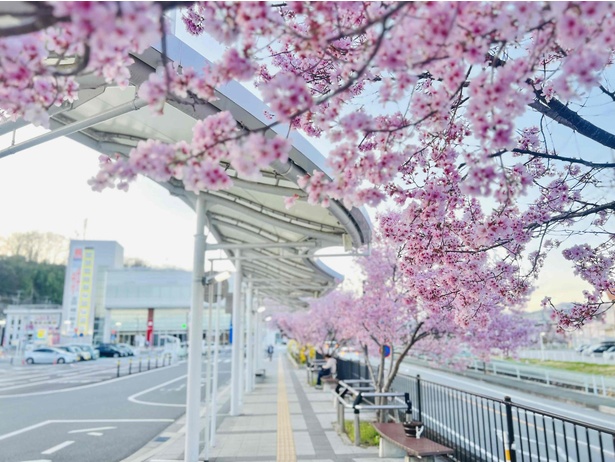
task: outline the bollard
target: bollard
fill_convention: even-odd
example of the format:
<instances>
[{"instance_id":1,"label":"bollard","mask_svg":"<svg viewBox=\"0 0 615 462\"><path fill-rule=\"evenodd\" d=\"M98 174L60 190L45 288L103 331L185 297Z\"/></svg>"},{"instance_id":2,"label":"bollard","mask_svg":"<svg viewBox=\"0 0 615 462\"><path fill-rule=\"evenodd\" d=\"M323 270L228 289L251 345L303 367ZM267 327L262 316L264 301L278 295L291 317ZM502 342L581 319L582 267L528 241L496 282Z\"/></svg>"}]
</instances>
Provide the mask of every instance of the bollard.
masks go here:
<instances>
[{"instance_id":1,"label":"bollard","mask_svg":"<svg viewBox=\"0 0 615 462\"><path fill-rule=\"evenodd\" d=\"M140 373L142 370L142 358L139 358L139 367L138 372Z\"/></svg>"},{"instance_id":2,"label":"bollard","mask_svg":"<svg viewBox=\"0 0 615 462\"><path fill-rule=\"evenodd\" d=\"M151 358L152 357L148 356L148 364L147 369L149 372L150 368L150 364Z\"/></svg>"},{"instance_id":3,"label":"bollard","mask_svg":"<svg viewBox=\"0 0 615 462\"><path fill-rule=\"evenodd\" d=\"M131 375L132 371L132 358L130 358L129 361L129 369L128 374Z\"/></svg>"},{"instance_id":4,"label":"bollard","mask_svg":"<svg viewBox=\"0 0 615 462\"><path fill-rule=\"evenodd\" d=\"M155 366L156 370L158 367L158 363L159 357L157 354L155 362Z\"/></svg>"},{"instance_id":5,"label":"bollard","mask_svg":"<svg viewBox=\"0 0 615 462\"><path fill-rule=\"evenodd\" d=\"M505 460L508 462L516 462L516 455L514 435L513 419L512 410L511 399L509 396L505 396L504 400L505 402L506 420L507 430L504 436L505 456Z\"/></svg>"},{"instance_id":6,"label":"bollard","mask_svg":"<svg viewBox=\"0 0 615 462\"><path fill-rule=\"evenodd\" d=\"M354 411L354 445L356 446L360 446L360 412L357 408Z\"/></svg>"},{"instance_id":7,"label":"bollard","mask_svg":"<svg viewBox=\"0 0 615 462\"><path fill-rule=\"evenodd\" d=\"M120 361L118 358L117 365L117 376L119 379L120 375Z\"/></svg>"},{"instance_id":8,"label":"bollard","mask_svg":"<svg viewBox=\"0 0 615 462\"><path fill-rule=\"evenodd\" d=\"M417 400L418 416L417 416L419 421L422 421L422 406L421 385L421 380L420 375L416 375L416 386Z\"/></svg>"}]
</instances>

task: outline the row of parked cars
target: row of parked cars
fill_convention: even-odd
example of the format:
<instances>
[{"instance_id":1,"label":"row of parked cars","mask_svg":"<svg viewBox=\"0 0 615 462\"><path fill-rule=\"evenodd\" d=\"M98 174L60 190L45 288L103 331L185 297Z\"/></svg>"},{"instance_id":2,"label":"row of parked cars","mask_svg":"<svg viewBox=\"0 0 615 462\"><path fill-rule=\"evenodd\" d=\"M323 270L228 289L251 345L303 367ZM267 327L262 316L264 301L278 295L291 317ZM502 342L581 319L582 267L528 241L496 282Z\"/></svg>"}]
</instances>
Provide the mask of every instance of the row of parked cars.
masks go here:
<instances>
[{"instance_id":1,"label":"row of parked cars","mask_svg":"<svg viewBox=\"0 0 615 462\"><path fill-rule=\"evenodd\" d=\"M601 356L605 359L615 359L615 341L606 341L596 344L588 344L582 345L577 348L577 352L584 356Z\"/></svg>"},{"instance_id":2,"label":"row of parked cars","mask_svg":"<svg viewBox=\"0 0 615 462\"><path fill-rule=\"evenodd\" d=\"M44 346L36 348L26 352L25 357L26 364L60 364L84 361L94 360L100 357L112 357L116 358L128 356L134 356L134 350L128 344L109 344L101 343L93 347L89 345L78 344L58 346Z\"/></svg>"}]
</instances>

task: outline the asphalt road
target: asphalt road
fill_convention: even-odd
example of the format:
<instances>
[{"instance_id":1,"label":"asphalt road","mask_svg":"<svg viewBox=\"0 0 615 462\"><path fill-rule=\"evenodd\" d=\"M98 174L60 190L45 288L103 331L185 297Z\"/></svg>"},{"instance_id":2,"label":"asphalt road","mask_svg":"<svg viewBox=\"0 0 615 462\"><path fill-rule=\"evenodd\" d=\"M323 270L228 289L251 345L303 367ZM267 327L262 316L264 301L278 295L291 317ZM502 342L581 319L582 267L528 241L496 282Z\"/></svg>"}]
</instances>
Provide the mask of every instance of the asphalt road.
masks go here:
<instances>
[{"instance_id":1,"label":"asphalt road","mask_svg":"<svg viewBox=\"0 0 615 462\"><path fill-rule=\"evenodd\" d=\"M46 388L40 377L35 377L36 387L12 388L12 395L0 395L0 462L28 462L33 461L72 462L76 461L107 462L119 461L134 453L161 432L185 412L187 363L169 366L115 379L86 384L78 383L79 374L73 375L74 370L84 374L95 371L85 368L63 369L70 381L64 384L59 368L51 380L57 380ZM230 352L222 352L220 356L219 373L219 387L224 388L229 382ZM21 383L27 385L29 379L23 376ZM58 384L62 384L65 388L53 390ZM7 379L9 374L3 373L0 379ZM19 387L17 382L11 387Z\"/></svg>"}]
</instances>

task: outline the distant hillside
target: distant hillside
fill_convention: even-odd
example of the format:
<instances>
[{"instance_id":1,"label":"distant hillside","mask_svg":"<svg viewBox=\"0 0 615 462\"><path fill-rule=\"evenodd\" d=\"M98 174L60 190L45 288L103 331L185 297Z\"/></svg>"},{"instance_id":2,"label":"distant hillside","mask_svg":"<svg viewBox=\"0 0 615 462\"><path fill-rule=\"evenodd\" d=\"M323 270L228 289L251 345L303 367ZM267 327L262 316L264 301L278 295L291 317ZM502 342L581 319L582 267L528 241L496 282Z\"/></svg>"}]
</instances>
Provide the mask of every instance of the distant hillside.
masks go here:
<instances>
[{"instance_id":1,"label":"distant hillside","mask_svg":"<svg viewBox=\"0 0 615 462\"><path fill-rule=\"evenodd\" d=\"M33 262L22 256L0 256L0 296L4 304L33 303L43 303L62 304L65 272L66 265Z\"/></svg>"}]
</instances>

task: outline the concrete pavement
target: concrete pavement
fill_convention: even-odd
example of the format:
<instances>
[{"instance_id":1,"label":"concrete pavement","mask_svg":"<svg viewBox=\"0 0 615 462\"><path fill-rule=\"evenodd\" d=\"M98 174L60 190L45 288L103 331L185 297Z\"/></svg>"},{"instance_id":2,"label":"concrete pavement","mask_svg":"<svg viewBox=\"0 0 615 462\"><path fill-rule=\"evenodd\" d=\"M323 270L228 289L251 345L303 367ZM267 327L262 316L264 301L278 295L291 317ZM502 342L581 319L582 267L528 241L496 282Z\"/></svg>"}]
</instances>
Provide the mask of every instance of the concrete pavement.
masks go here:
<instances>
[{"instance_id":1,"label":"concrete pavement","mask_svg":"<svg viewBox=\"0 0 615 462\"><path fill-rule=\"evenodd\" d=\"M378 447L356 447L344 436L340 436L335 429L336 414L331 392L327 390L316 390L306 383L305 370L296 368L281 351L274 361L265 363L265 376L257 379L256 389L245 396L241 416L228 416L228 406L223 406L219 411L219 424L214 446L211 450L209 460L217 462L270 462L299 462L400 462L399 458L378 458ZM127 458L122 462L166 462L183 460L185 431L183 418L172 425L157 438L131 457ZM205 461L203 452L200 459ZM225 392L228 398L228 388Z\"/></svg>"}]
</instances>

